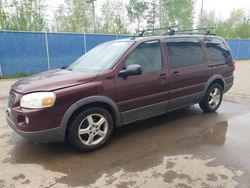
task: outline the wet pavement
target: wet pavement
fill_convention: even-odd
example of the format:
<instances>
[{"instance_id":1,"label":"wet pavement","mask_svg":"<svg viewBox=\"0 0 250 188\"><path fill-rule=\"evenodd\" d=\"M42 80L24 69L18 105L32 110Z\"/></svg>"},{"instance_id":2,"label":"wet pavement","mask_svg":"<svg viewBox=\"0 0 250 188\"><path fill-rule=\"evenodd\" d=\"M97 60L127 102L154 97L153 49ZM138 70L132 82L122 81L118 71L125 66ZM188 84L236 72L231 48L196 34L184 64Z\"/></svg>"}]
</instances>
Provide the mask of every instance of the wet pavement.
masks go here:
<instances>
[{"instance_id":1,"label":"wet pavement","mask_svg":"<svg viewBox=\"0 0 250 188\"><path fill-rule=\"evenodd\" d=\"M111 142L105 147L94 152L82 153L75 150L67 143L45 144L37 144L29 142L13 132L6 124L3 113L7 102L7 89L13 81L5 80L4 85L0 79L0 91L6 91L0 95L0 187L119 187L181 187L250 187L250 87L248 75L250 68L250 62L237 62L237 67L235 85L231 91L225 95L222 105L216 113L203 113L197 105L170 113L158 117L128 125L116 130Z\"/></svg>"}]
</instances>

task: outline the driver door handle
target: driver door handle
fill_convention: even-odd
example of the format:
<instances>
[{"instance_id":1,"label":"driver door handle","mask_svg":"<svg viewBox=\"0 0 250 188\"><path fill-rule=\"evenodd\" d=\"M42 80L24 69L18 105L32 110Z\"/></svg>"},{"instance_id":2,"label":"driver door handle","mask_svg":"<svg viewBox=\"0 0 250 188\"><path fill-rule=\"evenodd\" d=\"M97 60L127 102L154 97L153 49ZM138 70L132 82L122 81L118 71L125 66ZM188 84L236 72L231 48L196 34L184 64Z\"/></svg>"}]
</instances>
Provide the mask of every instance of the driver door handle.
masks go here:
<instances>
[{"instance_id":1,"label":"driver door handle","mask_svg":"<svg viewBox=\"0 0 250 188\"><path fill-rule=\"evenodd\" d=\"M165 75L164 73L159 76L162 78L167 78L166 73Z\"/></svg>"}]
</instances>

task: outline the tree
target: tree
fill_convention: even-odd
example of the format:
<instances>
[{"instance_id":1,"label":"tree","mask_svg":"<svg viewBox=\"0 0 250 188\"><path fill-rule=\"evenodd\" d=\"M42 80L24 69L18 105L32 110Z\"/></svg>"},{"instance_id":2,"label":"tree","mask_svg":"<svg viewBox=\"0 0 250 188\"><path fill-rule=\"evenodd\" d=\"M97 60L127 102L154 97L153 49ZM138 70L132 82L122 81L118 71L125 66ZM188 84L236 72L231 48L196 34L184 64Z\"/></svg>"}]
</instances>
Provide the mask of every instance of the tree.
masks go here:
<instances>
[{"instance_id":1,"label":"tree","mask_svg":"<svg viewBox=\"0 0 250 188\"><path fill-rule=\"evenodd\" d=\"M7 27L7 18L5 10L4 10L2 1L0 0L0 29L6 29Z\"/></svg>"},{"instance_id":2,"label":"tree","mask_svg":"<svg viewBox=\"0 0 250 188\"><path fill-rule=\"evenodd\" d=\"M238 36L236 37L243 38L248 38L249 40L250 36L250 20L246 18L245 17L243 21L236 29L235 27L235 32Z\"/></svg>"},{"instance_id":3,"label":"tree","mask_svg":"<svg viewBox=\"0 0 250 188\"><path fill-rule=\"evenodd\" d=\"M250 23L243 9L236 9L238 10L233 10L230 15L230 16L225 22L227 25L226 31L229 31L228 35L233 38L237 38L237 37L241 38L250 37Z\"/></svg>"},{"instance_id":4,"label":"tree","mask_svg":"<svg viewBox=\"0 0 250 188\"><path fill-rule=\"evenodd\" d=\"M105 33L110 33L123 34L128 33L127 28L126 30L125 19L123 13L124 12L123 9L125 9L123 2L119 1L115 1L105 0L107 1L103 3L101 9L101 17L97 20L100 20L100 26L98 32Z\"/></svg>"},{"instance_id":5,"label":"tree","mask_svg":"<svg viewBox=\"0 0 250 188\"><path fill-rule=\"evenodd\" d=\"M213 27L219 22L221 21L217 18L216 17L215 11L208 12L204 10L203 9L202 17L199 21L197 25L200 28L209 27Z\"/></svg>"},{"instance_id":6,"label":"tree","mask_svg":"<svg viewBox=\"0 0 250 188\"><path fill-rule=\"evenodd\" d=\"M140 24L143 18L145 18L145 14L148 8L148 3L143 0L129 0L129 4L126 7L128 15L129 18L131 22L134 22L135 19L137 23L137 30L140 30Z\"/></svg>"},{"instance_id":7,"label":"tree","mask_svg":"<svg viewBox=\"0 0 250 188\"><path fill-rule=\"evenodd\" d=\"M44 17L44 9L43 0L22 0L18 1L16 0L12 0L10 4L9 3L9 7L13 7L11 12L10 10L8 16L6 16L6 29L10 30L31 31L42 31L47 29L47 25L46 21Z\"/></svg>"},{"instance_id":8,"label":"tree","mask_svg":"<svg viewBox=\"0 0 250 188\"><path fill-rule=\"evenodd\" d=\"M218 35L227 38L249 38L250 36L250 21L247 17L245 13L242 9L237 9L239 10L233 10L228 18L224 20L220 18L217 17L214 11L210 12L203 11L203 17L198 24L199 27L215 27L214 32Z\"/></svg>"},{"instance_id":9,"label":"tree","mask_svg":"<svg viewBox=\"0 0 250 188\"><path fill-rule=\"evenodd\" d=\"M163 21L165 25L166 26L170 26L177 25L182 29L188 29L192 28L193 24L194 7L195 1L193 0L162 0L163 10Z\"/></svg>"},{"instance_id":10,"label":"tree","mask_svg":"<svg viewBox=\"0 0 250 188\"><path fill-rule=\"evenodd\" d=\"M150 29L155 29L156 24L158 16L157 10L158 6L157 8L157 4L156 0L152 0L152 1L149 5L148 13L147 18L147 28Z\"/></svg>"},{"instance_id":11,"label":"tree","mask_svg":"<svg viewBox=\"0 0 250 188\"><path fill-rule=\"evenodd\" d=\"M60 5L59 9L55 12L55 19L56 21L55 30L61 32L91 32L92 28L91 26L92 26L91 8L89 4L82 0L65 0L65 5Z\"/></svg>"}]
</instances>

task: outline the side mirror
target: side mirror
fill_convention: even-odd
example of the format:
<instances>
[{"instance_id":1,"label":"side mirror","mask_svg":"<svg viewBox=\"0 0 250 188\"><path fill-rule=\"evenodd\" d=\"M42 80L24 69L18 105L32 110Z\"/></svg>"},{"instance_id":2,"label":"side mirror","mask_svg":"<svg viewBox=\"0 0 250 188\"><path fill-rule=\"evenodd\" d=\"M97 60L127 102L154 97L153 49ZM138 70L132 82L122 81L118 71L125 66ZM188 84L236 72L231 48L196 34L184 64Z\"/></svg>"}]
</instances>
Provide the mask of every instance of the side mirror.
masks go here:
<instances>
[{"instance_id":1,"label":"side mirror","mask_svg":"<svg viewBox=\"0 0 250 188\"><path fill-rule=\"evenodd\" d=\"M138 75L142 74L141 66L137 64L130 64L132 65L128 65L126 69L121 70L118 75L121 77L125 77L133 75Z\"/></svg>"}]
</instances>

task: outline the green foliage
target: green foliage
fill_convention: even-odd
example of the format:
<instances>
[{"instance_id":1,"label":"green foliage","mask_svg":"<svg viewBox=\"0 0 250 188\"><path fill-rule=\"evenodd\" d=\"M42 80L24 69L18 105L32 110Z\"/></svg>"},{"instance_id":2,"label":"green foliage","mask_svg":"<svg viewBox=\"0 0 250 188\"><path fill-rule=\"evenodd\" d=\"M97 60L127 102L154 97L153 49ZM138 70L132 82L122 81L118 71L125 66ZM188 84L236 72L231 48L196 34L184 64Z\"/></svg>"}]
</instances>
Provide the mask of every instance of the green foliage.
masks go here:
<instances>
[{"instance_id":1,"label":"green foliage","mask_svg":"<svg viewBox=\"0 0 250 188\"><path fill-rule=\"evenodd\" d=\"M147 28L150 29L155 29L157 21L157 19L159 19L157 10L158 10L157 4L156 0L152 0L150 4L149 5L148 9L147 22Z\"/></svg>"},{"instance_id":2,"label":"green foliage","mask_svg":"<svg viewBox=\"0 0 250 188\"><path fill-rule=\"evenodd\" d=\"M98 31L100 33L107 33L120 34L124 34L128 33L125 21L125 15L122 14L125 12L124 7L124 5L122 1L112 1L106 0L102 5L101 10L101 14L102 16L98 19L99 21L100 22L96 24L99 24Z\"/></svg>"},{"instance_id":3,"label":"green foliage","mask_svg":"<svg viewBox=\"0 0 250 188\"><path fill-rule=\"evenodd\" d=\"M43 2L43 0L22 0L18 1L16 0L12 0L6 5L11 8L9 12L4 14L6 16L1 17L1 23L3 23L2 28L8 30L29 31L42 31L47 29L47 25L46 21L44 17Z\"/></svg>"},{"instance_id":4,"label":"green foliage","mask_svg":"<svg viewBox=\"0 0 250 188\"><path fill-rule=\"evenodd\" d=\"M7 26L7 17L6 13L3 8L3 4L1 0L0 1L0 29L5 29Z\"/></svg>"},{"instance_id":5,"label":"green foliage","mask_svg":"<svg viewBox=\"0 0 250 188\"><path fill-rule=\"evenodd\" d=\"M163 19L165 26L172 26L177 25L182 29L188 29L192 28L193 24L194 7L195 1L193 0L162 0L163 8L163 15L164 15Z\"/></svg>"},{"instance_id":6,"label":"green foliage","mask_svg":"<svg viewBox=\"0 0 250 188\"><path fill-rule=\"evenodd\" d=\"M199 21L198 26L201 27L215 27L215 28L214 32L218 35L227 38L250 38L250 21L247 17L245 13L242 9L240 9L232 11L229 18L224 20L221 19L216 17L216 15L214 11L210 12L206 12L204 11L202 19Z\"/></svg>"},{"instance_id":7,"label":"green foliage","mask_svg":"<svg viewBox=\"0 0 250 188\"><path fill-rule=\"evenodd\" d=\"M153 29L159 26L159 0L131 0L127 1L119 0L104 0L100 9L100 11L96 11L95 28L95 32L100 33L109 33L124 34L128 33L128 22L130 22L133 28L136 23L136 29L139 30L146 26L148 29ZM0 30L7 30L34 31L43 31L48 30L48 24L45 18L46 5L43 3L47 0L0 0ZM55 19L49 21L54 21L54 25L50 25L50 29L53 31L64 32L71 32L88 33L94 31L94 24L92 14L92 5L84 0L64 0L64 3L55 12ZM215 27L215 33L220 36L228 38L250 38L250 19L243 10L239 9L231 12L229 19L222 19L216 15L214 11L208 12L204 11L201 20L197 23L197 27ZM189 29L193 27L194 8L195 0L162 0L163 22L163 26L178 25L182 29Z\"/></svg>"},{"instance_id":8,"label":"green foliage","mask_svg":"<svg viewBox=\"0 0 250 188\"><path fill-rule=\"evenodd\" d=\"M57 11L55 12L55 16L56 24L53 29L60 32L89 32L91 31L93 27L91 27L93 22L92 23L91 10L91 5L82 0L65 0L65 5L61 5Z\"/></svg>"},{"instance_id":9,"label":"green foliage","mask_svg":"<svg viewBox=\"0 0 250 188\"><path fill-rule=\"evenodd\" d=\"M1 77L0 75L0 79L4 79L17 78L21 78L31 76L31 74L26 73L22 72L21 73L11 76L5 77Z\"/></svg>"},{"instance_id":10,"label":"green foliage","mask_svg":"<svg viewBox=\"0 0 250 188\"><path fill-rule=\"evenodd\" d=\"M129 0L129 4L126 7L128 15L129 18L131 22L134 22L135 19L137 22L137 30L140 30L140 24L145 17L147 9L148 9L148 3L143 0Z\"/></svg>"}]
</instances>

